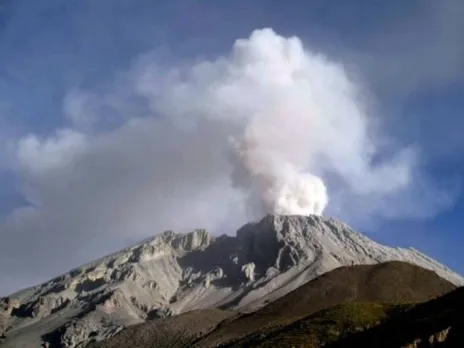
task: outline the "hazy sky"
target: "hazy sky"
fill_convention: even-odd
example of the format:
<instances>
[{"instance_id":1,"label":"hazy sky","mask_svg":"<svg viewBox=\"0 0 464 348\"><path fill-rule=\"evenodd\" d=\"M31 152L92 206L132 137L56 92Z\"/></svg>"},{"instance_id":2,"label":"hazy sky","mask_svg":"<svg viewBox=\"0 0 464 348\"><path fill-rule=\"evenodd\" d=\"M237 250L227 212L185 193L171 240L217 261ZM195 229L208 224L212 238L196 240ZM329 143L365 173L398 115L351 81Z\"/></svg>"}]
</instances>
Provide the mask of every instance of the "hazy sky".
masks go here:
<instances>
[{"instance_id":1,"label":"hazy sky","mask_svg":"<svg viewBox=\"0 0 464 348\"><path fill-rule=\"evenodd\" d=\"M251 216L246 205L254 200L254 191L274 192L263 173L287 161L324 179L330 199L324 214L336 216L374 239L390 245L413 246L464 274L462 219L463 214L464 124L464 3L459 0L254 1L48 0L3 0L0 9L0 294L5 294L64 272L75 266L166 229L183 231L204 226L216 234L231 233ZM239 170L230 155L229 137L242 137L260 151L247 151Z\"/></svg>"}]
</instances>

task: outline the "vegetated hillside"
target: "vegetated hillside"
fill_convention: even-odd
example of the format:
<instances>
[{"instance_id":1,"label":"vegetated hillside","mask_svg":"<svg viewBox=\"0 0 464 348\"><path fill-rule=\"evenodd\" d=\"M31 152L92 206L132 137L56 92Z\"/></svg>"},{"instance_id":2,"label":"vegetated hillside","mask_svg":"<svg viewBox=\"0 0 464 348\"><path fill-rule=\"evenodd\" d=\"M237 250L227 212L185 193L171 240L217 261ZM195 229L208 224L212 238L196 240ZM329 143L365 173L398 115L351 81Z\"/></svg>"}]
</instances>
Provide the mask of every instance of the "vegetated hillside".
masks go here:
<instances>
[{"instance_id":1,"label":"vegetated hillside","mask_svg":"<svg viewBox=\"0 0 464 348\"><path fill-rule=\"evenodd\" d=\"M324 309L313 314L270 334L257 334L248 336L246 339L227 345L227 347L258 347L263 348L286 347L313 348L323 347L349 335L372 327L384 321L393 316L398 315L413 306L413 304L387 304L355 301Z\"/></svg>"},{"instance_id":2,"label":"vegetated hillside","mask_svg":"<svg viewBox=\"0 0 464 348\"><path fill-rule=\"evenodd\" d=\"M464 347L464 286L439 298L415 306L411 309L401 314L394 316L377 326L363 332L351 335L328 346L331 348L344 348L349 347L366 348L375 347L379 348L416 347L438 347L443 348L456 347Z\"/></svg>"},{"instance_id":3,"label":"vegetated hillside","mask_svg":"<svg viewBox=\"0 0 464 348\"><path fill-rule=\"evenodd\" d=\"M454 289L454 285L441 278L433 272L408 263L395 261L374 265L364 265L341 267L316 278L283 297L252 313L243 315L227 324L221 325L215 330L196 343L197 347L212 347L227 343L242 346L249 346L249 340L255 341L257 336L265 336L325 308L354 301L384 303L388 304L415 303L426 301L442 295Z\"/></svg>"}]
</instances>

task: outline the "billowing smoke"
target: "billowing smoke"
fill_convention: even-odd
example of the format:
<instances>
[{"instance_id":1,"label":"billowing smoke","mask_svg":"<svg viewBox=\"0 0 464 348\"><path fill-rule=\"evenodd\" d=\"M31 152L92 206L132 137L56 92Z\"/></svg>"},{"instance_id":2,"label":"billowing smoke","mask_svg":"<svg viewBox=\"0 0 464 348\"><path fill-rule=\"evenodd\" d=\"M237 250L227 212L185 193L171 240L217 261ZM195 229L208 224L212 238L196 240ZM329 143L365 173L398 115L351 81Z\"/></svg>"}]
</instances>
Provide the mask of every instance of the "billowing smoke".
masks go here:
<instances>
[{"instance_id":1,"label":"billowing smoke","mask_svg":"<svg viewBox=\"0 0 464 348\"><path fill-rule=\"evenodd\" d=\"M329 59L321 53L305 48L299 38L279 36L271 28L252 31L249 38L236 40L230 53L211 60L191 61L166 65L151 55L143 56L119 81L115 89L102 94L72 92L66 99L65 110L74 127L42 140L32 135L20 140L17 153L22 173L28 184L26 193L28 201L41 202L42 209L65 206L59 192L68 190L67 182L73 182L81 198L68 203L75 208L72 212L61 212L61 216L74 216L76 210L87 211L99 217L75 219L106 222L103 216L117 210L134 215L116 228L131 230L133 226L124 227L129 220L145 226L160 225L167 228L185 227L185 221L192 221L201 226L215 226L223 223L224 216L237 221L244 219L239 207L246 207L247 218L261 218L265 213L288 214L322 214L326 208L340 217L375 214L388 217L432 214L436 209L434 198L418 199L426 191L433 197L441 197L438 206L447 203L448 197L433 190L417 171L416 151L410 148L400 149L381 131L380 123L372 114L367 96L341 63ZM105 128L108 110L119 117L120 126ZM192 216L181 221L177 217L180 204L184 204ZM100 199L105 215L91 206ZM419 207L418 201L433 203ZM107 171L112 173L102 186L102 180L108 176ZM126 203L112 207L118 200Z\"/></svg>"},{"instance_id":2,"label":"billowing smoke","mask_svg":"<svg viewBox=\"0 0 464 348\"><path fill-rule=\"evenodd\" d=\"M438 212L453 201L447 193L433 188L417 165L417 152L410 149L401 149L382 133L369 108L368 98L345 70L344 66L302 45L298 38L285 38L268 29L254 31L249 38L236 40L230 52L215 59L184 63L160 61L156 55L141 56L130 70L118 75L109 89L101 86L98 92L74 90L63 102L68 126L45 137L30 133L12 144L10 154L21 183L22 193L29 204L18 207L0 223L0 231L8 243L0 243L0 277L25 285L38 277L43 279L128 244L167 229L183 231L199 227L208 229L215 233L232 233L250 218L256 219L268 212L284 214L331 214L357 226L366 217L406 217L425 218Z\"/></svg>"},{"instance_id":3,"label":"billowing smoke","mask_svg":"<svg viewBox=\"0 0 464 348\"><path fill-rule=\"evenodd\" d=\"M328 202L326 187L321 179L299 167L297 163L293 163L279 149L284 147L284 141L292 142L291 134L285 133L285 129L277 130L279 137L271 132L267 132L267 127L263 124L253 122L247 125L244 135L236 139L232 144L237 158L235 170L235 186L242 189L249 194L251 208L255 215L259 216L266 213L270 213L286 215L321 215ZM286 114L278 116L285 120ZM280 143L273 141L281 137ZM288 117L290 124L292 116Z\"/></svg>"},{"instance_id":4,"label":"billowing smoke","mask_svg":"<svg viewBox=\"0 0 464 348\"><path fill-rule=\"evenodd\" d=\"M328 203L328 193L320 175L329 170L356 182L359 190L373 180L377 180L369 163L373 145L367 134L369 126L357 86L350 81L341 64L331 62L322 55L305 50L297 37L287 38L279 36L272 29L255 30L249 38L236 40L231 55L212 61L205 61L166 73L156 65L143 69L142 77L139 81L139 91L150 100L156 114L165 115L182 127L201 128L202 122L218 123L227 129L224 140L227 136L229 150L233 150L233 185L247 195L250 210L255 217L266 213L289 214L321 214ZM400 177L393 175L387 179L393 190L408 183L409 177L409 162L401 164ZM378 190L376 181L368 190Z\"/></svg>"}]
</instances>

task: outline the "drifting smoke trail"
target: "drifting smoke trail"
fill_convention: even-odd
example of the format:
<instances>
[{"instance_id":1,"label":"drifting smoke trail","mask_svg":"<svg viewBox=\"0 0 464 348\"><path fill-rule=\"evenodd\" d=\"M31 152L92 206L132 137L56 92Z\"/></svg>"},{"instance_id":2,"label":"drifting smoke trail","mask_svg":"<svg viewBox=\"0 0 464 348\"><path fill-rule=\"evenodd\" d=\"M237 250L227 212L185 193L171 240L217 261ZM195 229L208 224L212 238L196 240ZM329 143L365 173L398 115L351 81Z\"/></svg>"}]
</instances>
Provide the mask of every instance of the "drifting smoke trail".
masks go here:
<instances>
[{"instance_id":1,"label":"drifting smoke trail","mask_svg":"<svg viewBox=\"0 0 464 348\"><path fill-rule=\"evenodd\" d=\"M399 151L374 166L372 160L380 150L374 141L377 137L370 124L363 97L358 87L347 75L342 64L331 61L321 54L306 50L297 37L286 38L278 35L271 29L254 30L249 38L236 40L231 54L211 61L205 61L166 72L157 65L148 68L144 65L142 74L138 82L138 91L150 100L153 110L181 128L203 134L206 142L211 140L210 146L228 152L232 151L232 186L245 194L251 212L257 217L265 213L288 214L322 214L329 201L326 187L322 179L328 173L344 186L337 186L337 199L359 195L366 197L393 195L410 185L415 153L409 149ZM219 125L224 143L217 141L219 137L203 124Z\"/></svg>"},{"instance_id":2,"label":"drifting smoke trail","mask_svg":"<svg viewBox=\"0 0 464 348\"><path fill-rule=\"evenodd\" d=\"M201 226L215 232L232 232L247 220L261 218L264 213L291 214L329 213L358 224L367 218L424 218L433 216L449 206L457 196L433 187L420 167L415 167L416 151L379 148L378 140L387 145L390 139L372 130L364 97L341 65L312 50L304 49L300 39L279 36L271 29L255 30L248 38L236 40L230 53L213 60L198 61L184 66L166 67L157 58L146 54L128 71L118 76L116 85L96 91L75 91L65 99L65 110L70 126L46 136L31 134L19 140L12 150L25 200L34 203L18 207L0 225L0 229L8 240L0 251L0 277L14 279L19 274L27 284L38 274L52 275L121 246L129 240L134 241L164 230L187 231ZM22 250L29 255L28 259L11 254L11 250ZM80 251L89 248L89 240L97 241L85 257ZM330 189L330 203L326 209L328 200L324 181ZM9 266L13 258L15 264L14 275ZM51 258L47 251L51 248L57 251Z\"/></svg>"},{"instance_id":3,"label":"drifting smoke trail","mask_svg":"<svg viewBox=\"0 0 464 348\"><path fill-rule=\"evenodd\" d=\"M153 69L145 69L138 85L140 92L149 99L155 112L164 115L180 127L193 129L198 132L204 132L206 138L214 139L211 146L233 152L232 161L232 182L234 187L245 193L252 213L259 216L265 213L288 214L322 214L328 202L327 190L321 177L325 172L337 175L346 186L345 192L368 194L393 193L406 187L410 183L414 152L401 152L373 168L371 160L377 149L358 87L348 77L342 65L330 61L320 54L305 50L297 37L286 38L278 35L271 29L254 30L249 38L236 40L230 55L211 61L204 61L182 69L174 69L168 73L157 66ZM226 139L232 140L223 144L217 142L217 135L211 136L209 128L201 130L204 123L220 125Z\"/></svg>"}]
</instances>

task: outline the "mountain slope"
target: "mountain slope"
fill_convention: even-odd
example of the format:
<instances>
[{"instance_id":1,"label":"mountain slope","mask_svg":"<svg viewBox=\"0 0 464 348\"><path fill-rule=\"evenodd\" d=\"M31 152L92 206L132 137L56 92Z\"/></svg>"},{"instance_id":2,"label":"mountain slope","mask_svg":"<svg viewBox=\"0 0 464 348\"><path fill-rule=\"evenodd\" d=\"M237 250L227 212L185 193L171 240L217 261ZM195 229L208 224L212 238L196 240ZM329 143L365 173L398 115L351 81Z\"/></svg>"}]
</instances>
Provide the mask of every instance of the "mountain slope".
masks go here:
<instances>
[{"instance_id":1,"label":"mountain slope","mask_svg":"<svg viewBox=\"0 0 464 348\"><path fill-rule=\"evenodd\" d=\"M315 348L324 347L345 337L358 332L368 329L393 316L398 315L410 308L413 304L390 304L370 302L349 302L321 310L281 329L269 334L264 334L254 335L234 344L226 345L226 347L241 347L244 341L246 341L246 347L266 348L283 347Z\"/></svg>"},{"instance_id":2,"label":"mountain slope","mask_svg":"<svg viewBox=\"0 0 464 348\"><path fill-rule=\"evenodd\" d=\"M174 348L187 347L198 338L210 332L221 322L236 315L234 311L227 311L216 309L206 309L202 310L197 310L166 318L150 320L144 323L127 328L116 335L100 342L91 343L88 348L110 348L114 347L121 348L130 348L134 347L141 348L149 347L164 348Z\"/></svg>"},{"instance_id":3,"label":"mountain slope","mask_svg":"<svg viewBox=\"0 0 464 348\"><path fill-rule=\"evenodd\" d=\"M336 339L342 330L346 332L354 331L353 327L364 328L372 326L395 311L410 307L412 303L429 300L452 290L456 287L432 272L410 264L398 261L375 265L351 266L339 268L320 276L281 298L250 314L244 314L235 319L232 315L223 321L208 335L208 330L202 330L203 337L196 340L193 334L187 339L178 340L180 332L190 332L184 316L195 316L198 323L206 319L205 311L196 311L169 318L150 321L127 329L108 339L91 346L93 348L128 348L133 346L135 338L138 348L153 347L165 348L190 347L215 347L229 342L230 347L248 347L257 346L270 347L300 345L316 347ZM176 329L165 329L172 326Z\"/></svg>"},{"instance_id":4,"label":"mountain slope","mask_svg":"<svg viewBox=\"0 0 464 348\"><path fill-rule=\"evenodd\" d=\"M387 304L424 302L453 290L456 287L433 272L411 264L396 261L373 265L363 265L338 268L322 275L260 309L252 313L239 317L227 325L221 326L198 342L197 347L212 347L229 342L234 342L233 346L239 347L252 345L264 340L269 334L287 326L320 310L337 305L354 301ZM258 341L255 337L261 337Z\"/></svg>"},{"instance_id":5,"label":"mountain slope","mask_svg":"<svg viewBox=\"0 0 464 348\"><path fill-rule=\"evenodd\" d=\"M331 348L360 347L361 348L377 347L381 348L418 347L464 347L464 286L443 296L415 306L411 309L389 319L383 323L370 329L360 333L351 335L341 340L330 345Z\"/></svg>"},{"instance_id":6,"label":"mountain slope","mask_svg":"<svg viewBox=\"0 0 464 348\"><path fill-rule=\"evenodd\" d=\"M41 342L56 342L65 347L81 346L90 341L112 336L127 326L144 322L148 318L167 316L197 309L218 308L251 311L290 292L310 280L337 267L358 264L372 264L393 260L406 261L434 271L442 277L455 284L464 284L463 278L433 260L413 249L393 248L382 246L334 219L315 216L277 216L269 215L259 222L246 225L237 231L236 237L225 236L215 237L203 230L197 230L185 235L165 232L141 243L75 269L46 283L18 292L8 297L9 309L0 313L6 337L3 346L8 347L21 347L40 346Z\"/></svg>"}]
</instances>

